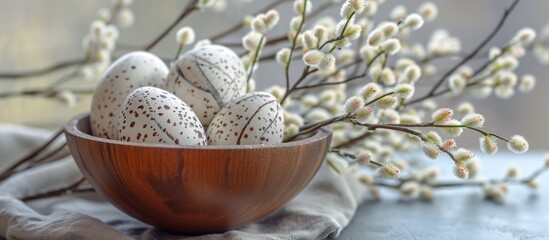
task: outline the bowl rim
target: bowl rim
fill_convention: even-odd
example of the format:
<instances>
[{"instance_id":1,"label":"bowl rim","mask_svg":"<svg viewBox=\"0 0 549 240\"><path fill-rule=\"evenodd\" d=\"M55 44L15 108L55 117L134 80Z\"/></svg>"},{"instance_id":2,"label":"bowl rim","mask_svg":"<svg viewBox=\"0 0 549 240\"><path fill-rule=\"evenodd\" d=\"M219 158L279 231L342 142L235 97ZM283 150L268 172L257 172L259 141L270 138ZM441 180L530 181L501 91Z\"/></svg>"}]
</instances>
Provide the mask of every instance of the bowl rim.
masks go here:
<instances>
[{"instance_id":1,"label":"bowl rim","mask_svg":"<svg viewBox=\"0 0 549 240\"><path fill-rule=\"evenodd\" d=\"M318 130L313 134L306 138L294 141L277 144L246 145L226 145L212 146L176 145L165 144L147 143L127 142L123 141L97 137L83 132L77 126L79 122L87 118L89 122L90 113L83 113L74 117L64 125L65 132L71 135L91 141L109 144L138 147L142 147L164 149L178 149L201 150L209 149L210 150L225 150L230 149L234 150L245 149L271 149L278 148L295 147L304 145L319 141L329 136L330 132L330 127L324 127Z\"/></svg>"}]
</instances>

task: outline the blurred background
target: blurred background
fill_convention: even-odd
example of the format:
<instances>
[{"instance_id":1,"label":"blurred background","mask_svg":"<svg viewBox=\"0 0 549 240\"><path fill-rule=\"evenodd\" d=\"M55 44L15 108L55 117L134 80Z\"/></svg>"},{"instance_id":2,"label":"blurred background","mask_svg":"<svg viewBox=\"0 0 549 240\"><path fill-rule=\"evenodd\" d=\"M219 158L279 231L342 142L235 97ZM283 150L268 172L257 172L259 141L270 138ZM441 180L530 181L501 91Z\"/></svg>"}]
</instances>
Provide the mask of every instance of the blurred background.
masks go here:
<instances>
[{"instance_id":1,"label":"blurred background","mask_svg":"<svg viewBox=\"0 0 549 240\"><path fill-rule=\"evenodd\" d=\"M58 62L82 58L84 54L82 46L82 38L88 31L90 22L96 19L98 9L111 6L110 0L80 1L58 0L24 0L20 1L0 0L0 72L21 72L46 67ZM532 148L547 149L549 145L546 140L549 133L546 127L549 115L547 108L549 104L549 82L545 79L549 72L549 68L539 63L531 54L526 54L516 72L519 77L526 73L530 73L537 77L537 87L531 94L518 94L507 100L491 97L482 101L467 94L459 97L444 97L436 99L440 107L455 108L462 100L474 103L477 112L484 114L487 120L486 129L508 137L518 132L528 139ZM433 30L445 27L452 35L460 38L463 51L468 52L479 44L497 24L504 10L512 2L507 0L466 0L454 1L432 0L440 9L436 20L428 23L420 30L412 33L411 42L427 42ZM36 97L20 97L0 98L0 122L21 124L54 129L60 127L74 115L89 111L91 95L78 95L76 106L70 108L57 101ZM121 29L118 48L113 56L119 56L128 51L128 46L141 46L151 41L178 16L187 1L177 0L150 1L134 0L131 7L136 19L132 27ZM239 4L232 0L228 0L227 11L220 13L209 11L194 14L180 25L194 27L198 40L220 32L240 21L244 15L250 14L267 5L271 1L257 0L247 4ZM540 31L548 21L549 0L528 0L520 2L502 29L488 46L502 46L510 40L519 29L528 26ZM71 70L67 70L28 79L0 80L0 92L17 91L46 86ZM255 76L259 90L274 84L283 85L284 74L282 66L272 63L261 65ZM378 22L388 19L389 13L396 5L403 5L412 13L424 1L416 0L397 1L389 0L380 6L374 22ZM162 57L173 58L176 49L174 31L151 51ZM291 1L277 8L282 14L281 22L268 36L277 36L287 31L289 19L293 16ZM478 147L478 134L465 134L457 143L463 146ZM76 81L66 86L78 88L94 88L96 81ZM222 43L239 43L246 30L223 39ZM454 58L440 61L437 65L442 71L451 67L457 62ZM339 6L323 11L323 15L339 15ZM325 1L313 0L315 6ZM294 67L296 75L300 67ZM278 48L288 45L284 42Z\"/></svg>"}]
</instances>

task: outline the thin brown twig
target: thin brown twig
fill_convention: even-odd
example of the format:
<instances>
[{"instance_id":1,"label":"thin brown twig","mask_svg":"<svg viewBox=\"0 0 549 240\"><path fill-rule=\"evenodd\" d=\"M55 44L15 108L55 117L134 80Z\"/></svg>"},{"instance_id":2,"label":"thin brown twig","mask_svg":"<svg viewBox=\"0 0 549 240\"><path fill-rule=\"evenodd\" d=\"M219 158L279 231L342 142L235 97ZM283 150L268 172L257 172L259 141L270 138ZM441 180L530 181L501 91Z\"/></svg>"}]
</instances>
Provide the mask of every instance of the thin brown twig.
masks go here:
<instances>
[{"instance_id":1,"label":"thin brown twig","mask_svg":"<svg viewBox=\"0 0 549 240\"><path fill-rule=\"evenodd\" d=\"M459 68L476 56L487 43L492 40L493 37L497 34L504 24L506 20L510 14L516 6L520 0L514 0L512 4L505 10L503 14L495 28L472 52L465 57L457 64L443 75L425 96L419 98L411 101L404 105L408 105L419 102L434 96L439 87L443 84L445 80Z\"/></svg>"},{"instance_id":2,"label":"thin brown twig","mask_svg":"<svg viewBox=\"0 0 549 240\"><path fill-rule=\"evenodd\" d=\"M83 61L82 59L72 59L64 61L52 65L41 69L31 70L23 72L14 72L0 73L0 79L13 80L23 78L28 78L43 75L50 73L70 67L81 64Z\"/></svg>"},{"instance_id":3,"label":"thin brown twig","mask_svg":"<svg viewBox=\"0 0 549 240\"><path fill-rule=\"evenodd\" d=\"M169 25L165 30L150 43L144 46L142 50L148 51L150 50L160 42L165 36L183 20L194 11L199 9L197 5L199 1L200 0L190 0L189 2L176 20Z\"/></svg>"},{"instance_id":4,"label":"thin brown twig","mask_svg":"<svg viewBox=\"0 0 549 240\"><path fill-rule=\"evenodd\" d=\"M5 170L4 169L4 173L0 174L0 180L5 179L3 176L7 171L13 170L17 168L23 164L33 159L40 154L54 143L58 137L59 137L64 133L64 129L59 129L61 130L56 131L52 137L45 143L29 154L16 162L9 167Z\"/></svg>"},{"instance_id":5,"label":"thin brown twig","mask_svg":"<svg viewBox=\"0 0 549 240\"><path fill-rule=\"evenodd\" d=\"M350 147L359 142L367 138L373 134L372 132L366 132L354 138L348 140L339 144L335 145L336 146L332 147L337 149Z\"/></svg>"}]
</instances>

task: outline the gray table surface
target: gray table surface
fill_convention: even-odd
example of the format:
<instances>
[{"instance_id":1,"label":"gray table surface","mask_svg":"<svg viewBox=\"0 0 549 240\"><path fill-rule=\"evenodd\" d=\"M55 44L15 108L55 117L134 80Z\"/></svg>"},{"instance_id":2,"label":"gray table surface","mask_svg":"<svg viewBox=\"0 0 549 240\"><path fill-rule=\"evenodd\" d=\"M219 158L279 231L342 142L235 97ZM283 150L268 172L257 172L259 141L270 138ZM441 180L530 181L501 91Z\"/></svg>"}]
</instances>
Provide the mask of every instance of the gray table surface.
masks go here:
<instances>
[{"instance_id":1,"label":"gray table surface","mask_svg":"<svg viewBox=\"0 0 549 240\"><path fill-rule=\"evenodd\" d=\"M502 203L496 203L485 200L482 189L469 187L436 191L432 202L425 202L418 200L409 200L391 192L384 191L384 196L382 200L364 202L359 208L351 223L342 233L338 239L344 240L371 239L419 239L423 240L434 239L438 240L457 239L474 240L478 239L489 240L522 239L549 239L549 171L538 179L542 186L535 192L524 186L510 186L506 200ZM539 166L543 164L543 152L533 151L522 155L503 153L490 156L481 153L477 155L482 159L482 174L486 177L501 177L509 165L518 165L523 176L528 174ZM445 178L451 173L451 166L446 163L446 159L437 159L437 163L443 168Z\"/></svg>"}]
</instances>

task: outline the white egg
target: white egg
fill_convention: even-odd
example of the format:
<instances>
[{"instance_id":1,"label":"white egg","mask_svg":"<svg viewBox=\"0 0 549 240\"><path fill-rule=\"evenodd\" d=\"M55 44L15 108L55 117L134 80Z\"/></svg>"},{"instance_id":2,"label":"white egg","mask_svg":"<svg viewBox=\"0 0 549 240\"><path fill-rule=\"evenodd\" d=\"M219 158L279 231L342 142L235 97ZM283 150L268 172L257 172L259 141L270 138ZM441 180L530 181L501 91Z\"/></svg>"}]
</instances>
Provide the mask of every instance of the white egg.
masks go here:
<instances>
[{"instance_id":1,"label":"white egg","mask_svg":"<svg viewBox=\"0 0 549 240\"><path fill-rule=\"evenodd\" d=\"M152 54L145 52L131 52L121 57L109 67L99 83L92 101L91 112L90 117L92 134L95 136L112 139L118 139L117 130L117 119L123 103L127 96L134 90L140 87L149 86L161 87L165 84L167 75L169 70L162 60Z\"/></svg>"},{"instance_id":2,"label":"white egg","mask_svg":"<svg viewBox=\"0 0 549 240\"><path fill-rule=\"evenodd\" d=\"M203 146L207 145L207 138L204 130L196 115L188 105L172 94L164 90L153 87L141 87L132 92L126 99L118 119L118 132L119 140L130 142L159 143L181 145L194 145Z\"/></svg>"},{"instance_id":3,"label":"white egg","mask_svg":"<svg viewBox=\"0 0 549 240\"><path fill-rule=\"evenodd\" d=\"M252 92L234 100L221 109L212 121L208 128L207 133L210 145L243 145L266 144L277 144L283 141L284 120L282 108L276 98L270 94L263 92Z\"/></svg>"},{"instance_id":4,"label":"white egg","mask_svg":"<svg viewBox=\"0 0 549 240\"><path fill-rule=\"evenodd\" d=\"M207 127L215 115L221 108L232 100L246 93L247 84L246 82L247 76L243 64L238 56L230 49L223 46L215 45L210 45L196 48L186 53L179 59L175 63L171 68L165 89L173 93L187 103L199 117L201 122Z\"/></svg>"}]
</instances>

